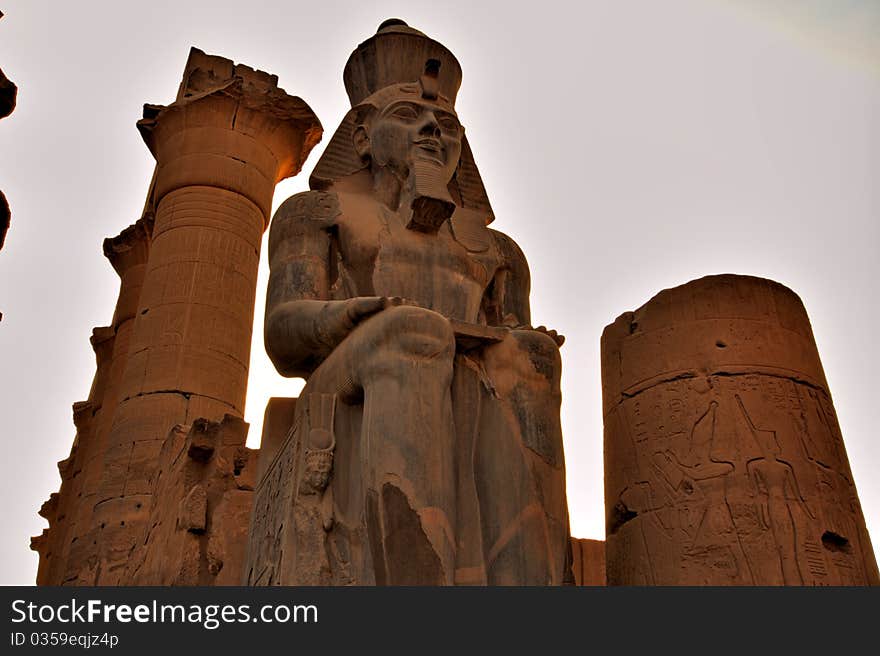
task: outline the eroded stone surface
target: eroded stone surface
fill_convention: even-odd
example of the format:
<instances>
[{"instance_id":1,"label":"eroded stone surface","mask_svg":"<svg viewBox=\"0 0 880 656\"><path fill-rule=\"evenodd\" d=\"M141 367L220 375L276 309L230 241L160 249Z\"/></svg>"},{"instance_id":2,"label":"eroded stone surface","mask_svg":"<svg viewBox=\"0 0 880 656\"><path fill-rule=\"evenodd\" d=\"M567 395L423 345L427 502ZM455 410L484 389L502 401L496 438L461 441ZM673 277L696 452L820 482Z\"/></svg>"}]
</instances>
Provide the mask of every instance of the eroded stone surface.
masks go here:
<instances>
[{"instance_id":1,"label":"eroded stone surface","mask_svg":"<svg viewBox=\"0 0 880 656\"><path fill-rule=\"evenodd\" d=\"M251 510L256 468L256 452L245 447L248 425L237 417L227 414L220 423L198 420L191 426L175 426L165 440L155 463L158 474L150 492L151 498L162 501L151 504L146 535L132 553L123 580L132 585L239 585L242 577L249 514Z\"/></svg>"},{"instance_id":2,"label":"eroded stone surface","mask_svg":"<svg viewBox=\"0 0 880 656\"><path fill-rule=\"evenodd\" d=\"M320 124L305 103L277 88L277 77L192 49L176 101L168 106L146 106L138 128L158 162L149 202L155 209L155 226L123 377L121 398L108 439L108 454L119 452L121 469L104 472L98 502L126 494L148 494L157 472L150 452L157 453L170 428L203 419L219 422L226 414L243 415L260 247L276 182L298 171L304 158L321 136ZM103 564L97 584L126 583L118 560L99 543L98 560ZM113 528L136 543L146 517Z\"/></svg>"},{"instance_id":3,"label":"eroded stone surface","mask_svg":"<svg viewBox=\"0 0 880 656\"><path fill-rule=\"evenodd\" d=\"M794 292L773 281L743 276L725 275L704 278L660 293L637 311L623 314L602 335L602 370L605 425L605 475L608 585L861 585L878 583L877 568L833 406L805 308Z\"/></svg>"},{"instance_id":4,"label":"eroded stone surface","mask_svg":"<svg viewBox=\"0 0 880 656\"><path fill-rule=\"evenodd\" d=\"M91 341L96 357L96 370L88 400L73 405L73 417L77 432L69 457L59 464L62 481L55 503L43 507L41 514L49 520L50 527L31 546L41 554L37 583L51 585L92 583L97 567L95 552L99 536L106 527L106 521L93 520L93 512L98 501L99 489L106 472L117 472L127 465L132 449L107 451L107 438L119 395L119 386L127 358L129 338L149 249L152 217L147 215L115 237L104 240L104 252L121 279L114 320L110 326L94 328ZM136 511L143 507L134 502L126 505Z\"/></svg>"},{"instance_id":5,"label":"eroded stone surface","mask_svg":"<svg viewBox=\"0 0 880 656\"><path fill-rule=\"evenodd\" d=\"M151 225L145 245L135 244L136 226L103 246L123 282L108 339L106 366L101 361L78 435L73 477L82 466L83 496L73 484L63 489L48 533L33 544L43 554L39 582L111 585L131 583L130 559L135 548L143 544L158 479L160 455L171 428L200 421L221 422L225 415L243 415L261 237L267 225L275 183L297 172L322 133L320 124L306 103L277 87L277 77L192 49L176 101L168 106L146 105L138 128L158 162L144 211ZM68 506L76 509L77 529L54 530L52 523L71 522ZM215 539L211 542L217 571L216 554L224 550ZM200 452L201 462L212 462L215 454ZM193 528L198 522L193 514L186 520ZM237 517L245 531L248 519ZM188 508L200 498L195 491Z\"/></svg>"},{"instance_id":6,"label":"eroded stone surface","mask_svg":"<svg viewBox=\"0 0 880 656\"><path fill-rule=\"evenodd\" d=\"M343 75L352 105L311 176L311 191L291 197L275 212L270 233L270 279L266 309L266 349L280 373L308 378L290 422L265 438L277 453L258 484L251 535L248 584L560 584L570 580L568 520L559 411L560 335L530 326L528 265L512 239L487 227L494 217L454 106L461 75L459 64L445 47L399 21L390 21L352 53Z\"/></svg>"}]
</instances>

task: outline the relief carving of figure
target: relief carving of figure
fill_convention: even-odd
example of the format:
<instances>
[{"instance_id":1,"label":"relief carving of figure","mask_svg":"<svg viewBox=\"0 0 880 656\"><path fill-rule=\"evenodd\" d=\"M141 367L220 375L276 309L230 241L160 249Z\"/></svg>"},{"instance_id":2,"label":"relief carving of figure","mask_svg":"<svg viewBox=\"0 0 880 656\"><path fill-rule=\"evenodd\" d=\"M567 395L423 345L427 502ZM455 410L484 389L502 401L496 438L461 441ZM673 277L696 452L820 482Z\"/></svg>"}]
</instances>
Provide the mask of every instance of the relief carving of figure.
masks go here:
<instances>
[{"instance_id":1,"label":"relief carving of figure","mask_svg":"<svg viewBox=\"0 0 880 656\"><path fill-rule=\"evenodd\" d=\"M748 460L747 471L755 494L759 500L759 516L765 530L771 530L778 552L784 583L788 585L803 585L803 576L797 560L798 548L797 523L792 513L792 501L811 519L816 519L799 488L794 470L790 463L780 459L781 450L775 431L762 429L755 426L738 394L736 400L754 438L762 453L761 457Z\"/></svg>"},{"instance_id":2,"label":"relief carving of figure","mask_svg":"<svg viewBox=\"0 0 880 656\"><path fill-rule=\"evenodd\" d=\"M390 20L353 52L343 74L352 106L310 177L312 190L289 198L277 211L270 230L270 273L264 339L271 359L280 373L308 380L297 406L295 508L321 497L323 509L295 516L319 518L331 579L316 578L307 570L315 555L286 554L297 563L288 583L345 582L363 584L563 584L569 573L569 533L560 420L560 334L530 325L528 265L511 238L487 227L494 217L454 104L461 76L459 64L445 47L399 21ZM297 526L296 531L318 531L315 527Z\"/></svg>"}]
</instances>

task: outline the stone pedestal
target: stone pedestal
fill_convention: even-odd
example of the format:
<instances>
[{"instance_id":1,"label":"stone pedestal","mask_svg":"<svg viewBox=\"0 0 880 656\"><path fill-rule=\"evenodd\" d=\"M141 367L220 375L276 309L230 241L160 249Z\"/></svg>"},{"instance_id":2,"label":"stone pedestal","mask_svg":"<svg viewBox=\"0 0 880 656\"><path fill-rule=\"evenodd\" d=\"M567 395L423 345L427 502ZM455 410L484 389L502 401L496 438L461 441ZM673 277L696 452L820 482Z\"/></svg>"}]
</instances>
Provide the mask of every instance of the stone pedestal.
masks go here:
<instances>
[{"instance_id":1,"label":"stone pedestal","mask_svg":"<svg viewBox=\"0 0 880 656\"><path fill-rule=\"evenodd\" d=\"M601 343L605 441L605 481L608 585L860 585L878 583L878 572L825 377L804 306L794 292L772 281L742 276L710 276L658 294L640 309L624 314L604 330Z\"/></svg>"}]
</instances>

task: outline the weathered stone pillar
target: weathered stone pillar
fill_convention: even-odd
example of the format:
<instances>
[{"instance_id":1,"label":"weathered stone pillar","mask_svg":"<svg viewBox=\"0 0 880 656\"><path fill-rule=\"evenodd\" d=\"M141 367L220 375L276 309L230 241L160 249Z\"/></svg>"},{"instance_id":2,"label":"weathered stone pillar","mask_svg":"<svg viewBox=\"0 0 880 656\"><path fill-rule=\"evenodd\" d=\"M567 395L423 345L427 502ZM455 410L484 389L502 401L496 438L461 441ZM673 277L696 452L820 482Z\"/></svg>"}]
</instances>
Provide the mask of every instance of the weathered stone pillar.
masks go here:
<instances>
[{"instance_id":1,"label":"weathered stone pillar","mask_svg":"<svg viewBox=\"0 0 880 656\"><path fill-rule=\"evenodd\" d=\"M50 528L33 541L32 547L40 552L41 558L37 581L40 585L59 585L91 582L93 578L95 537L91 528L92 513L100 486L106 440L118 396L121 374L124 369L133 319L136 313L149 247L152 217L146 216L117 236L104 240L104 253L121 279L120 289L111 326L94 328L91 340L96 356L96 370L88 400L74 404L74 421L77 432L70 456L59 464L62 482L60 491L50 497L39 513L50 521Z\"/></svg>"},{"instance_id":2,"label":"weathered stone pillar","mask_svg":"<svg viewBox=\"0 0 880 656\"><path fill-rule=\"evenodd\" d=\"M101 487L105 469L105 454L116 408L120 398L123 376L127 363L132 333L150 250L153 217L148 214L113 238L104 239L103 251L121 280L119 293L111 326L113 331L112 354L96 423L93 444L83 456L82 474L83 478L83 493L79 502L81 515L77 522L74 536L78 545L69 558L64 583L87 584L92 582L97 563L96 549L100 528L93 523L94 506L101 500Z\"/></svg>"},{"instance_id":3,"label":"weathered stone pillar","mask_svg":"<svg viewBox=\"0 0 880 656\"><path fill-rule=\"evenodd\" d=\"M794 292L773 281L744 276L710 276L658 294L640 309L626 313L605 329L601 340L605 441L605 481L608 585L877 585L878 572L822 366L805 309Z\"/></svg>"},{"instance_id":4,"label":"weathered stone pillar","mask_svg":"<svg viewBox=\"0 0 880 656\"><path fill-rule=\"evenodd\" d=\"M142 540L159 454L166 437L175 425L192 424L198 417L220 422L226 414L243 416L261 238L268 223L275 183L298 172L309 151L320 140L321 126L307 104L277 88L277 77L192 49L177 100L167 107L147 105L138 127L158 163L151 202L156 209L152 242L120 391L105 454L102 480L92 522L100 530L96 584L125 584L124 567L136 541Z\"/></svg>"}]
</instances>

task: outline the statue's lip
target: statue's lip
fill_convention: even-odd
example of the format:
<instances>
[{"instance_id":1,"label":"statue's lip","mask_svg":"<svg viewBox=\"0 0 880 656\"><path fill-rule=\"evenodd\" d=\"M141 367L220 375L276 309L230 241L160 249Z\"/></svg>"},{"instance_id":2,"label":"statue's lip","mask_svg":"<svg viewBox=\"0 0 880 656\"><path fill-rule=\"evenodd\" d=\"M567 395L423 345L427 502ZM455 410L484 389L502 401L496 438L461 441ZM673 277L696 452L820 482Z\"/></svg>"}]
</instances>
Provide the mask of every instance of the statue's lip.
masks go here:
<instances>
[{"instance_id":1,"label":"statue's lip","mask_svg":"<svg viewBox=\"0 0 880 656\"><path fill-rule=\"evenodd\" d=\"M433 150L439 152L443 152L443 146L441 142L437 139L433 138L424 138L415 141L414 143L419 146L426 149Z\"/></svg>"}]
</instances>

